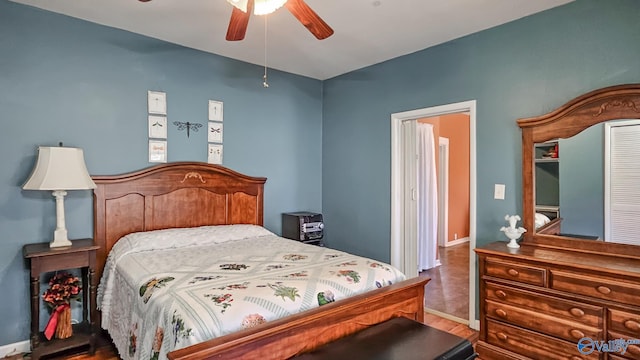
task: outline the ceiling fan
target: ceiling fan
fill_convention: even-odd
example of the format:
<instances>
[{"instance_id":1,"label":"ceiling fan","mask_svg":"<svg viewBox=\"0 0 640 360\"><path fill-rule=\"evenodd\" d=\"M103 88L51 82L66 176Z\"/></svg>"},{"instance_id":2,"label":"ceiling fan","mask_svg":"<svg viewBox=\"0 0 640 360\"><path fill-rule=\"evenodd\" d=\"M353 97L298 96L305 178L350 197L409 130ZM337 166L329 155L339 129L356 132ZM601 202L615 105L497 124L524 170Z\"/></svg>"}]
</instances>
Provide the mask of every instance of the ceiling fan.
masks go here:
<instances>
[{"instance_id":1,"label":"ceiling fan","mask_svg":"<svg viewBox=\"0 0 640 360\"><path fill-rule=\"evenodd\" d=\"M317 39L321 40L329 37L334 33L333 29L324 21L302 0L276 0L274 7L261 14L265 14L274 11L283 4ZM255 0L227 0L234 5L225 40L232 41L238 41L244 39L248 24L251 14L254 10ZM265 0L257 0L261 3L265 3ZM236 3L243 3L240 6Z\"/></svg>"},{"instance_id":2,"label":"ceiling fan","mask_svg":"<svg viewBox=\"0 0 640 360\"><path fill-rule=\"evenodd\" d=\"M258 1L262 8L263 12L255 14L264 15L274 11L283 5L319 40L326 39L334 33L333 29L325 22L302 0L226 0L234 6L227 32L226 40L231 41L236 41L244 39L250 16L254 9L255 2ZM152 0L138 0L141 2L148 2Z\"/></svg>"}]
</instances>

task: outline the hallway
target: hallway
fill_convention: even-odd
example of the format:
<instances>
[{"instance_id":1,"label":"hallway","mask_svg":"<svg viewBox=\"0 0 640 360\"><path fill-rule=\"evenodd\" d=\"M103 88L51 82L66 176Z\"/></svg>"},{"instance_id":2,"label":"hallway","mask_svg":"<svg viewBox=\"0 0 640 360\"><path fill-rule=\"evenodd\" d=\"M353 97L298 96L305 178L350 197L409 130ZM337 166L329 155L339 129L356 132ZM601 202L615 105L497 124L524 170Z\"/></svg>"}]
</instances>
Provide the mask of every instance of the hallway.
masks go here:
<instances>
[{"instance_id":1,"label":"hallway","mask_svg":"<svg viewBox=\"0 0 640 360\"><path fill-rule=\"evenodd\" d=\"M448 247L439 247L439 254L442 265L438 267L421 272L419 276L427 276L431 278L425 289L425 306L427 311L432 310L466 320L470 319L469 318L469 241L465 243Z\"/></svg>"}]
</instances>

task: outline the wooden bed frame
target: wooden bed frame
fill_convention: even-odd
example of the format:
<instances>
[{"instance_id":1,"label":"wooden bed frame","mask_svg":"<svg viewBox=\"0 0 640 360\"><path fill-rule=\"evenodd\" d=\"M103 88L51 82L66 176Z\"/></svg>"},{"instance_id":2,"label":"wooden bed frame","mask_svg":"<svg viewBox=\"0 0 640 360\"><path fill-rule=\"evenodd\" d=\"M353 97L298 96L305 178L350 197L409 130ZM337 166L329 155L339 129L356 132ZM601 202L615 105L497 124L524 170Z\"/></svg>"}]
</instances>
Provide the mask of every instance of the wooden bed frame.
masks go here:
<instances>
[{"instance_id":1,"label":"wooden bed frame","mask_svg":"<svg viewBox=\"0 0 640 360\"><path fill-rule=\"evenodd\" d=\"M263 203L265 178L247 176L221 166L195 162L178 162L155 166L135 172L120 175L92 177L97 186L94 192L94 239L99 248L97 252L97 279L101 277L105 262L110 249L122 236L134 232L171 228L232 224L250 224L263 225ZM286 359L393 317L402 316L422 322L424 318L424 288L429 278L415 278L347 299L342 300L317 308L175 351L169 354L169 359L236 359L249 358L272 359Z\"/></svg>"}]
</instances>

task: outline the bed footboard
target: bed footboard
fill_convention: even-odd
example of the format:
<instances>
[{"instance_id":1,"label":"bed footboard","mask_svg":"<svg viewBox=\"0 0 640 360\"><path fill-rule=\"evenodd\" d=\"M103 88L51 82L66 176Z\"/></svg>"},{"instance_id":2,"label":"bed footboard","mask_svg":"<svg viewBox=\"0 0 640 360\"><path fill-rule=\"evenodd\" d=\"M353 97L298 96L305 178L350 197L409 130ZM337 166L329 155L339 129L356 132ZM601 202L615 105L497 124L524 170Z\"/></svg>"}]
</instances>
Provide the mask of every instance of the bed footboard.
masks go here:
<instances>
[{"instance_id":1,"label":"bed footboard","mask_svg":"<svg viewBox=\"0 0 640 360\"><path fill-rule=\"evenodd\" d=\"M311 350L320 346L394 317L403 316L420 322L424 322L424 294L425 286L430 279L424 277L411 279L347 299L341 300L321 307L245 330L214 339L169 353L168 357L172 360L213 359L272 359L277 360L286 359Z\"/></svg>"}]
</instances>

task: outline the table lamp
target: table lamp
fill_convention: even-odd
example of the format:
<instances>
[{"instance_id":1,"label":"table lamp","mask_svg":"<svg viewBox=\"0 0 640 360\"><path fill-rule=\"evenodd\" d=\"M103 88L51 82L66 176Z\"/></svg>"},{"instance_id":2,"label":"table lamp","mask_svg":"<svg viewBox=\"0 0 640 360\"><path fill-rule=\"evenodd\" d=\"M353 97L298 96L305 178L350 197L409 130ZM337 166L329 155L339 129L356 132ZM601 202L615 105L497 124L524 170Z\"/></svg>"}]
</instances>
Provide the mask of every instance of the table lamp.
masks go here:
<instances>
[{"instance_id":1,"label":"table lamp","mask_svg":"<svg viewBox=\"0 0 640 360\"><path fill-rule=\"evenodd\" d=\"M50 243L51 248L70 246L72 245L67 236L67 230L65 226L64 203L64 197L67 193L66 190L79 190L94 189L96 186L88 173L84 160L82 149L70 147L49 147L39 146L38 151L37 162L29 178L23 186L23 190L48 190L53 192L53 195L56 199L56 205L57 225L55 230L53 239Z\"/></svg>"}]
</instances>

